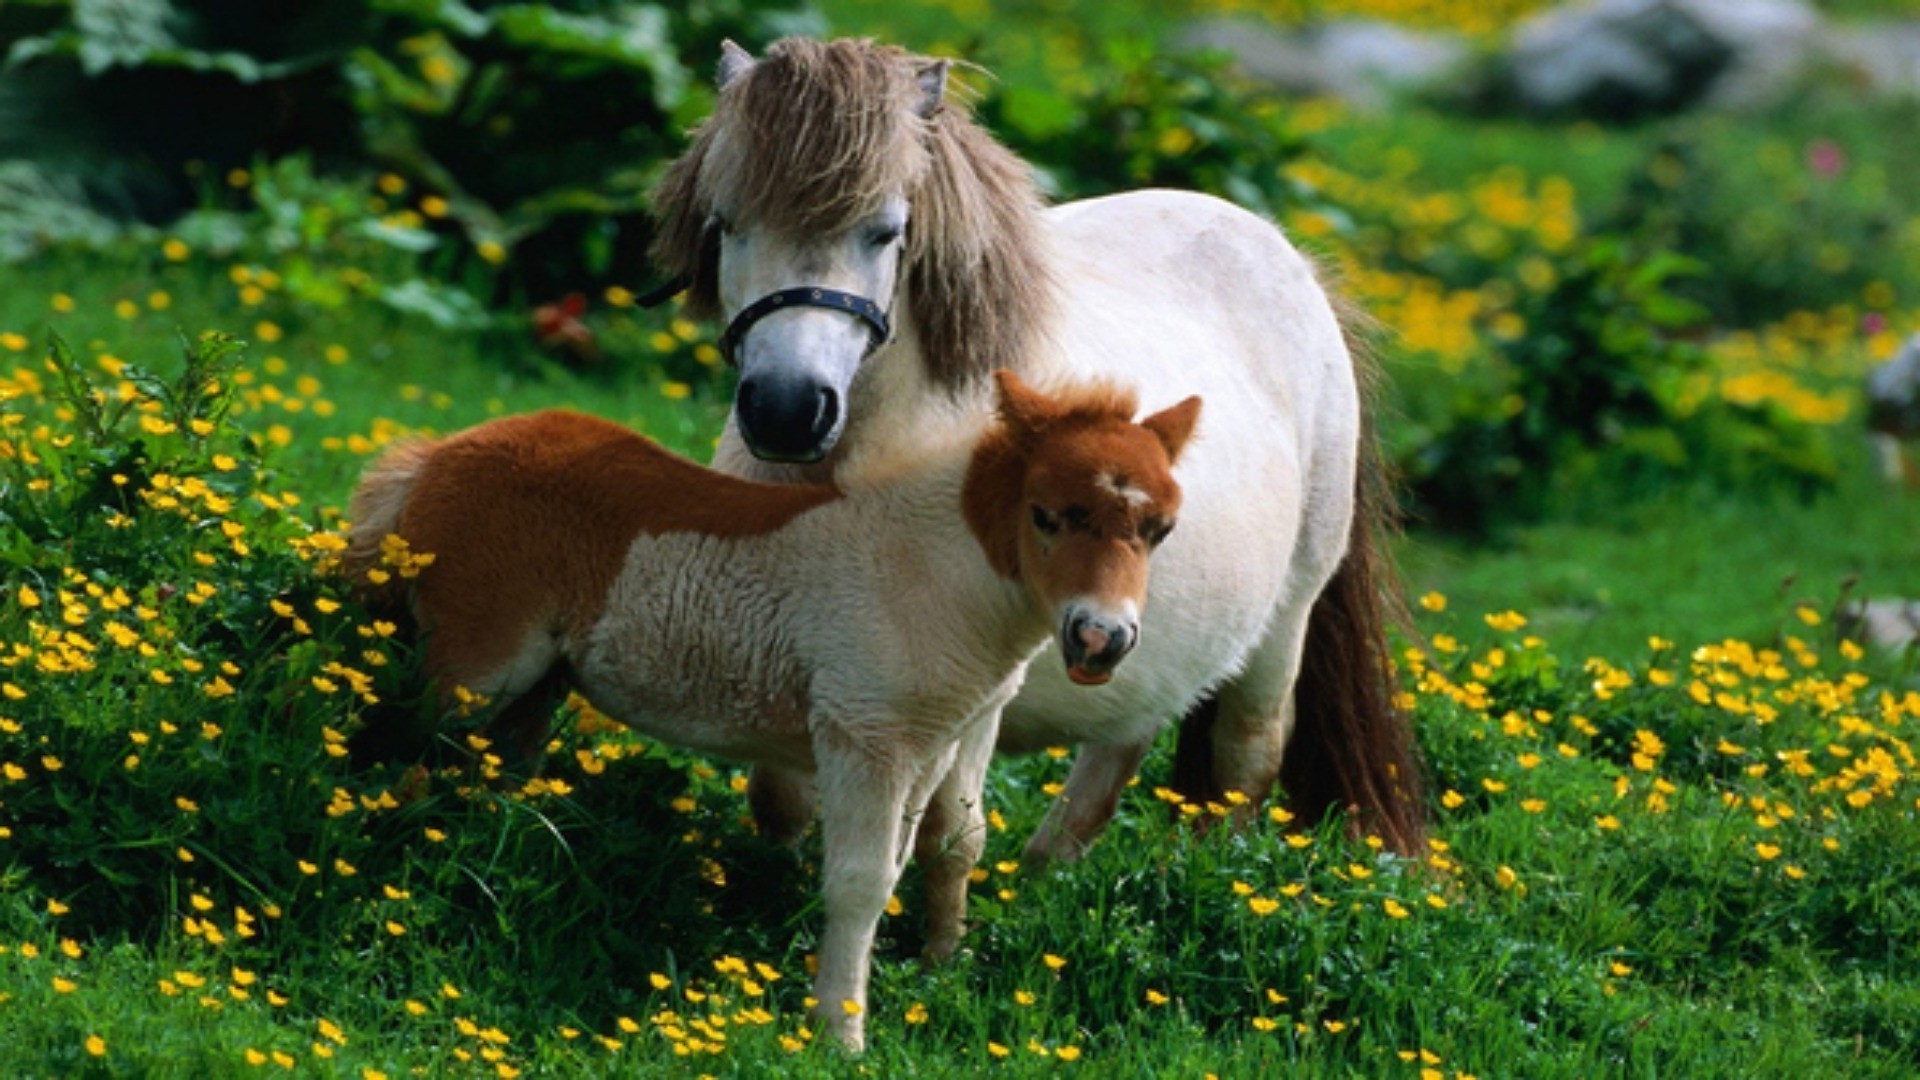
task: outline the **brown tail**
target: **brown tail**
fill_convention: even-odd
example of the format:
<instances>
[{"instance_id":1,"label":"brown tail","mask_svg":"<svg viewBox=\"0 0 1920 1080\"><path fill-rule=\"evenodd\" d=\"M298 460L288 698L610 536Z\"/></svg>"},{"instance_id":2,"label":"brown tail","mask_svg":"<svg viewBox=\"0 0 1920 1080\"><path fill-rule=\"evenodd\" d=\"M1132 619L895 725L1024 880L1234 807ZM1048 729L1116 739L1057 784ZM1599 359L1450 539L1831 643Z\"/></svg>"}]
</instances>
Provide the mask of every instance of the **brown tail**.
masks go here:
<instances>
[{"instance_id":1,"label":"brown tail","mask_svg":"<svg viewBox=\"0 0 1920 1080\"><path fill-rule=\"evenodd\" d=\"M1354 496L1354 509L1347 554L1310 612L1300 672L1293 691L1295 723L1283 760L1280 782L1301 824L1310 827L1331 811L1348 811L1357 827L1378 835L1397 852L1415 855L1425 844L1426 819L1421 765L1409 718L1396 707L1387 627L1411 625L1385 545L1398 520L1389 476L1373 436L1371 403L1380 376L1370 346L1374 323L1333 288L1326 289L1341 324L1363 400L1363 419ZM1217 703L1207 698L1183 717L1175 755L1174 783L1187 796L1217 797L1211 762L1211 729L1217 719Z\"/></svg>"},{"instance_id":2,"label":"brown tail","mask_svg":"<svg viewBox=\"0 0 1920 1080\"><path fill-rule=\"evenodd\" d=\"M1356 825L1378 835L1400 854L1415 854L1423 848L1426 828L1421 766L1409 718L1396 707L1387 630L1390 619L1404 619L1395 576L1381 546L1389 516L1384 472L1370 436L1363 447L1349 551L1310 614L1299 677L1294 688L1296 724L1283 760L1281 783L1295 812L1306 822L1317 821L1332 809L1353 813Z\"/></svg>"}]
</instances>

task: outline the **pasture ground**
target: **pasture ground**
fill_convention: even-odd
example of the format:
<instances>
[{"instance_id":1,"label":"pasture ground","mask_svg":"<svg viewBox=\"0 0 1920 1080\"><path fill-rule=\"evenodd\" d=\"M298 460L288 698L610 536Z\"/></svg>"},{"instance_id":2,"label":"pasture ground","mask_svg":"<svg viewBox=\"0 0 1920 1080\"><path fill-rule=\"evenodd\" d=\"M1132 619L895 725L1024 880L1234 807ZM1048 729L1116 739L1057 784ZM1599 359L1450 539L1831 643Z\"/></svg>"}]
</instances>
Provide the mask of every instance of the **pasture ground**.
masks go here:
<instances>
[{"instance_id":1,"label":"pasture ground","mask_svg":"<svg viewBox=\"0 0 1920 1080\"><path fill-rule=\"evenodd\" d=\"M0 529L0 1072L10 1076L474 1075L1034 1075L1094 1069L1139 1076L1910 1076L1920 1065L1920 770L1910 746L1920 707L1912 660L1861 653L1833 637L1831 607L1849 580L1877 595L1920 596L1920 501L1868 483L1855 419L1836 422L1842 480L1813 499L1697 488L1567 491L1547 520L1471 543L1415 531L1400 545L1422 645L1400 661L1431 769L1434 840L1422 859L1396 860L1341 832L1290 833L1277 813L1240 835L1194 828L1217 812L1168 798L1166 747L1151 757L1110 835L1085 862L1030 878L1013 861L1068 765L1052 753L995 766L992 831L974 894L975 931L953 965L920 967L912 874L879 951L868 1054L857 1062L812 1041L802 1018L817 906L817 840L796 854L769 847L743 821L739 771L641 743L577 708L543 778L488 788L455 773L350 772L337 753L349 712L407 659L310 572L356 474L379 445L412 430L450 430L502 412L565 404L609 415L703 457L726 405L722 375L671 376L645 359L700 333L609 310L605 337L653 344L584 374L532 358L524 340L439 331L362 302L329 309L289 302L269 272L155 250L122 257L55 257L0 271L0 413L8 519ZM203 436L148 410L90 442L40 359L54 330L111 399L135 363L170 377L181 368L175 334L211 327L248 339L231 415ZM1409 144L1433 164L1435 187L1475 183L1474 128L1418 117L1344 123L1331 145ZM1563 169L1561 133L1512 128L1497 135L1510 160ZM1604 185L1640 150L1631 132L1584 167ZM129 473L122 517L95 511L101 486Z\"/></svg>"}]
</instances>

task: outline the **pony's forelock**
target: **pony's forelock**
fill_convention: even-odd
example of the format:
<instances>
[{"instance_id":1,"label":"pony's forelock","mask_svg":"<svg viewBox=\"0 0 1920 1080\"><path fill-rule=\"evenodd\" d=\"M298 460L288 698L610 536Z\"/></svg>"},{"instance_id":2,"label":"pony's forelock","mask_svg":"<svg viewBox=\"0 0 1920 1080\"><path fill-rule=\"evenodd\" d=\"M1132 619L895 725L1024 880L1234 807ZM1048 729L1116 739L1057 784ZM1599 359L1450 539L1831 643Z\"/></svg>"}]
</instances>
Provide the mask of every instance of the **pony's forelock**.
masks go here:
<instances>
[{"instance_id":1,"label":"pony's forelock","mask_svg":"<svg viewBox=\"0 0 1920 1080\"><path fill-rule=\"evenodd\" d=\"M690 283L689 312L699 318L719 315L712 214L723 210L740 225L792 235L825 236L847 229L893 194L904 194L912 205L904 270L912 318L932 380L949 388L970 384L996 367L1023 367L1039 341L1053 291L1039 244L1036 215L1042 204L1029 167L975 124L965 104L950 97L927 113L919 76L933 61L898 48L853 40L822 42L798 38L780 41L722 89L713 116L695 132L690 149L669 168L653 195L657 223L652 255L659 268Z\"/></svg>"}]
</instances>

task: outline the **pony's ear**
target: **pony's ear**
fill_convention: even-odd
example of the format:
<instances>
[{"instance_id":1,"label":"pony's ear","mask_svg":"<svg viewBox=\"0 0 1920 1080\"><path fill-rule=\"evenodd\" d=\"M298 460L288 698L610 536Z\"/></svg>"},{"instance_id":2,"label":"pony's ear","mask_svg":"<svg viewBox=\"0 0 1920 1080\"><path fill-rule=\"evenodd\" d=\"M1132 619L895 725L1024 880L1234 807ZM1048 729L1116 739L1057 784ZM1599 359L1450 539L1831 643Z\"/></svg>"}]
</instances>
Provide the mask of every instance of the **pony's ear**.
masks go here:
<instances>
[{"instance_id":1,"label":"pony's ear","mask_svg":"<svg viewBox=\"0 0 1920 1080\"><path fill-rule=\"evenodd\" d=\"M1001 369L994 372L998 393L997 415L1008 431L1018 437L1030 435L1044 425L1056 412L1053 401L1030 386L1010 370Z\"/></svg>"},{"instance_id":2,"label":"pony's ear","mask_svg":"<svg viewBox=\"0 0 1920 1080\"><path fill-rule=\"evenodd\" d=\"M722 42L721 55L717 69L717 87L723 89L753 66L755 62L751 55L731 39L727 39Z\"/></svg>"},{"instance_id":3,"label":"pony's ear","mask_svg":"<svg viewBox=\"0 0 1920 1080\"><path fill-rule=\"evenodd\" d=\"M916 82L923 97L915 110L923 118L932 116L944 101L951 62L945 59L931 60L916 70Z\"/></svg>"},{"instance_id":4,"label":"pony's ear","mask_svg":"<svg viewBox=\"0 0 1920 1080\"><path fill-rule=\"evenodd\" d=\"M1154 434L1162 444L1170 463L1176 462L1182 450L1193 434L1200 414L1202 399L1198 396L1191 396L1177 404L1154 414L1141 421L1139 425Z\"/></svg>"}]
</instances>

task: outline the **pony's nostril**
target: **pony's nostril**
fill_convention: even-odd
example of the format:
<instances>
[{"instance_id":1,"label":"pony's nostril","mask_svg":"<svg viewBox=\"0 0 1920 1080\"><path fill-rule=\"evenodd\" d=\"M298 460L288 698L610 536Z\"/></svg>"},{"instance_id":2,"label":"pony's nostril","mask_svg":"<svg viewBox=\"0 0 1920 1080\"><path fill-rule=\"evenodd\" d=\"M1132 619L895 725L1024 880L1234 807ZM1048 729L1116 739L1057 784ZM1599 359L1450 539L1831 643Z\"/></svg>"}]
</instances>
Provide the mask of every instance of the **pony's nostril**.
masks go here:
<instances>
[{"instance_id":1,"label":"pony's nostril","mask_svg":"<svg viewBox=\"0 0 1920 1080\"><path fill-rule=\"evenodd\" d=\"M823 440L837 424L839 413L838 393L832 387L822 387L819 391L811 433L816 441Z\"/></svg>"}]
</instances>

